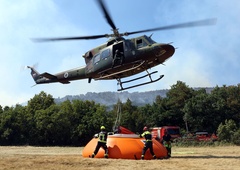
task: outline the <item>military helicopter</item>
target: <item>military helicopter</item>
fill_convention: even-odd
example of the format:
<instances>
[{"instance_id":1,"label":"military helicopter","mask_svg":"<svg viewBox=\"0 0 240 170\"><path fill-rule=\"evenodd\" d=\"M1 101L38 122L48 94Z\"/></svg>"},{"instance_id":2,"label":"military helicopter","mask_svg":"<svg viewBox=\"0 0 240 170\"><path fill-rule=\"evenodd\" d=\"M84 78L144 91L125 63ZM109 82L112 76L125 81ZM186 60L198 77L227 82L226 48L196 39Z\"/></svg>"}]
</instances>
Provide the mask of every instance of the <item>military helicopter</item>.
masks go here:
<instances>
[{"instance_id":1,"label":"military helicopter","mask_svg":"<svg viewBox=\"0 0 240 170\"><path fill-rule=\"evenodd\" d=\"M55 41L72 40L89 40L101 38L109 38L109 40L105 43L86 52L83 56L85 60L86 66L79 67L61 72L56 74L51 74L46 72L39 74L34 67L26 66L31 69L31 74L36 84L41 84L59 82L65 84L67 84L74 80L87 79L90 84L92 79L97 80L107 80L116 79L120 88L117 90L120 91L159 81L165 75L161 75L156 79L152 79L152 74L156 74L158 71L150 72L148 70L153 67L162 64L174 54L175 48L170 44L156 42L149 36L144 35L129 39L122 38L125 36L147 32L188 27L211 25L215 24L216 19L208 19L160 27L136 31L131 32L119 33L118 29L115 25L109 13L103 0L97 0L97 2L104 15L107 22L111 27L113 32L112 34L108 34L84 36L73 37L51 38L38 38L33 40L37 42ZM146 77L150 78L149 81L127 87L123 87L123 85ZM126 81L122 81L122 78L124 78L132 76L145 71L147 74Z\"/></svg>"}]
</instances>

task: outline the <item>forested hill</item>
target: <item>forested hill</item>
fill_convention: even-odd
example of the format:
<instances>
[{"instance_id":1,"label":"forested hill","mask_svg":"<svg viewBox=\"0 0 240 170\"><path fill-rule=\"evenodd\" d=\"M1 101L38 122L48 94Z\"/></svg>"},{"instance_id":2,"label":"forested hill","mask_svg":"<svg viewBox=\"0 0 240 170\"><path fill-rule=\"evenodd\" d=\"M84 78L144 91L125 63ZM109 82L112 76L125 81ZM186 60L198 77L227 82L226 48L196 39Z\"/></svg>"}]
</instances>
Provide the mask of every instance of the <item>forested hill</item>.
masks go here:
<instances>
[{"instance_id":1,"label":"forested hill","mask_svg":"<svg viewBox=\"0 0 240 170\"><path fill-rule=\"evenodd\" d=\"M0 145L14 145L57 146L84 146L91 140L95 133L99 131L99 127L103 125L111 131L115 121L121 119L117 124L127 128L133 132L141 132L144 126L154 127L165 125L176 125L183 129L187 129L193 132L198 130L202 130L210 132L216 132L220 140L224 142L230 142L236 144L240 144L240 123L240 83L236 86L227 86L211 88L190 88L183 82L179 81L168 90L160 90L145 92L140 92L130 93L126 91L120 93L114 92L92 93L88 93L84 95L68 96L61 99L56 99L60 103L56 104L55 100L51 94L46 94L43 90L28 101L26 106L16 104L16 107L0 106ZM142 104L140 107L135 104Z\"/></svg>"},{"instance_id":2,"label":"forested hill","mask_svg":"<svg viewBox=\"0 0 240 170\"><path fill-rule=\"evenodd\" d=\"M72 101L73 100L80 100L87 101L85 100L93 101L96 103L103 104L101 105L111 106L117 103L118 99L120 99L120 101L124 103L128 100L126 99L130 99L134 106L139 106L147 104L152 104L155 100L157 96L162 96L160 97L165 98L169 90L167 89L164 90L160 90L141 92L133 92L131 93L126 91L120 92L103 92L97 93L93 92L89 92L84 95L85 94L73 95L68 95L62 98L55 98L55 102L58 103L68 100ZM210 93L213 89L214 88L205 88L207 93ZM192 88L195 90L199 90L201 88Z\"/></svg>"}]
</instances>

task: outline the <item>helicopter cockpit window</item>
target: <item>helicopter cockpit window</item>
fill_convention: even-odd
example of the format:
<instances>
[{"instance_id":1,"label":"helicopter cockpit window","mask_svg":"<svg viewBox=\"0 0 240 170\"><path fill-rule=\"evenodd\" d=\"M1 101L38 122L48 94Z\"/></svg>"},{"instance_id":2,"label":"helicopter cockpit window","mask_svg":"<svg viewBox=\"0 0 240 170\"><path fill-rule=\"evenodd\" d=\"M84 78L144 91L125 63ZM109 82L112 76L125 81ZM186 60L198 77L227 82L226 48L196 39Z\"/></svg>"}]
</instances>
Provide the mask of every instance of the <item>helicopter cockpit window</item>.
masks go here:
<instances>
[{"instance_id":1,"label":"helicopter cockpit window","mask_svg":"<svg viewBox=\"0 0 240 170\"><path fill-rule=\"evenodd\" d=\"M147 43L142 39L138 39L136 40L137 48L141 48L147 46Z\"/></svg>"},{"instance_id":2,"label":"helicopter cockpit window","mask_svg":"<svg viewBox=\"0 0 240 170\"><path fill-rule=\"evenodd\" d=\"M151 44L157 43L155 41L151 39L151 35L150 37L145 36L145 39Z\"/></svg>"},{"instance_id":3,"label":"helicopter cockpit window","mask_svg":"<svg viewBox=\"0 0 240 170\"><path fill-rule=\"evenodd\" d=\"M108 49L104 50L101 54L101 58L102 60L107 59L110 55L110 49Z\"/></svg>"},{"instance_id":4,"label":"helicopter cockpit window","mask_svg":"<svg viewBox=\"0 0 240 170\"><path fill-rule=\"evenodd\" d=\"M94 58L94 64L97 64L100 60L100 54L96 54Z\"/></svg>"}]
</instances>

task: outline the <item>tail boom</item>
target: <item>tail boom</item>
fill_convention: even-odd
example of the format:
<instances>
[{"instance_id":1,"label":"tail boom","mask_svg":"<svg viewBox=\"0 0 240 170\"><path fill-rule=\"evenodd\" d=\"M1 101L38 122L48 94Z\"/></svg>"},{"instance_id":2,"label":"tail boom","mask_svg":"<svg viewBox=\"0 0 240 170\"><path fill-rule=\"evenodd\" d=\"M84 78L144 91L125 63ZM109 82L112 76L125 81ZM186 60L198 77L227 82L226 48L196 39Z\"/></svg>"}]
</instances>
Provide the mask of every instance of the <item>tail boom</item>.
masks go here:
<instances>
[{"instance_id":1,"label":"tail boom","mask_svg":"<svg viewBox=\"0 0 240 170\"><path fill-rule=\"evenodd\" d=\"M30 66L27 66L27 68L31 69L31 74L36 84L42 84L53 83L58 82L64 84L69 84L71 80L83 79L87 78L85 74L85 67L78 68L59 73L54 75L46 72L41 74L40 74L35 70L36 69Z\"/></svg>"}]
</instances>

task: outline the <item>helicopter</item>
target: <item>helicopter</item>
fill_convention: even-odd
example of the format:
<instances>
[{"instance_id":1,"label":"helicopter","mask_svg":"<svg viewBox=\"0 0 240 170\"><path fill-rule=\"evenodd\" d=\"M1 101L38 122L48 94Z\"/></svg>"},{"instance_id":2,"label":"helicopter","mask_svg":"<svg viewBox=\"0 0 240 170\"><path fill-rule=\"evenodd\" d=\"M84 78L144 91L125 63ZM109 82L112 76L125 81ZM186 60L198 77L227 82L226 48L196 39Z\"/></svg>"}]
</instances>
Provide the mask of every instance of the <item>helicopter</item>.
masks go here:
<instances>
[{"instance_id":1,"label":"helicopter","mask_svg":"<svg viewBox=\"0 0 240 170\"><path fill-rule=\"evenodd\" d=\"M111 80L116 79L120 87L118 91L124 90L156 82L163 78L165 75L160 75L157 79L153 79L151 75L158 73L158 71L149 72L149 69L163 63L175 54L175 48L169 43L157 43L149 36L143 35L135 38L125 39L124 37L135 34L156 31L189 27L203 26L216 24L216 19L207 19L183 23L171 25L148 29L130 32L120 33L115 25L103 0L96 0L99 7L104 15L107 22L111 27L113 32L112 34L93 35L87 36L47 38L36 38L32 40L36 42L58 41L81 40L92 40L102 38L109 38L107 42L88 51L82 56L85 60L86 65L54 74L46 72L40 74L33 66L27 66L27 68L31 69L31 74L36 84L42 84L60 82L58 83L69 84L71 81L83 79L87 79L90 84L92 79L97 80ZM146 76L150 79L146 82L124 87L124 85L137 80L145 78ZM129 80L123 81L122 79L141 73L142 72L146 72L146 74Z\"/></svg>"}]
</instances>

